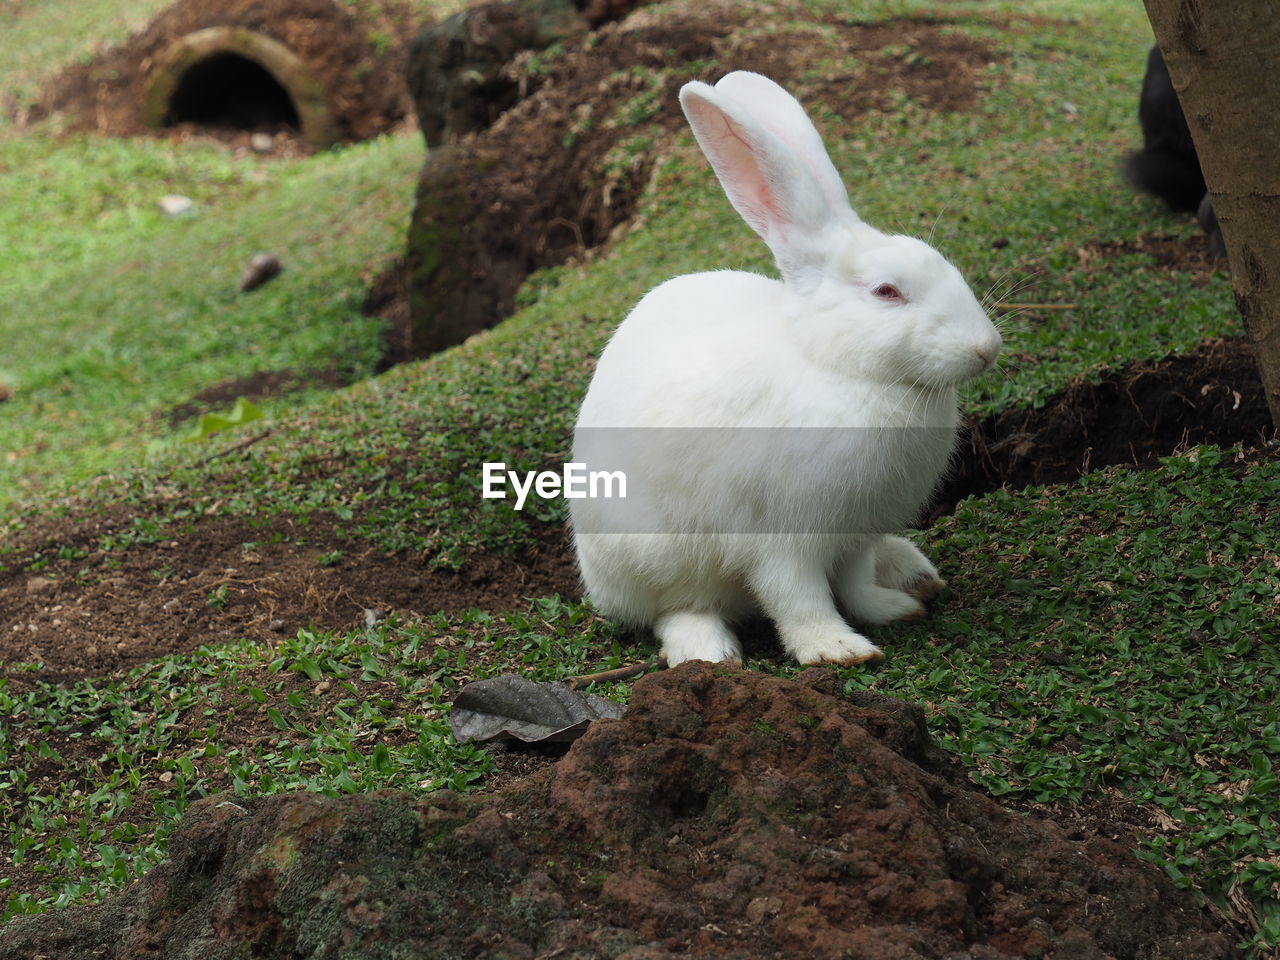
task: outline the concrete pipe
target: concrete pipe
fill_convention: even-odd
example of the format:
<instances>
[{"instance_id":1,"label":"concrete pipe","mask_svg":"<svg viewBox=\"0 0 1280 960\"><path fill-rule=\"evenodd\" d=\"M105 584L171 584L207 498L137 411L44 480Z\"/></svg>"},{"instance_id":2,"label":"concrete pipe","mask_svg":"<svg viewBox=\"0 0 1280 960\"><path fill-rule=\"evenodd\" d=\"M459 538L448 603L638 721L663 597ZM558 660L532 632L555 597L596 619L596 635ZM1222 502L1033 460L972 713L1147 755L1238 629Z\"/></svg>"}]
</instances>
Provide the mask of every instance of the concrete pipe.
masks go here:
<instances>
[{"instance_id":1,"label":"concrete pipe","mask_svg":"<svg viewBox=\"0 0 1280 960\"><path fill-rule=\"evenodd\" d=\"M292 126L298 129L306 142L320 150L340 141L340 131L328 107L326 90L303 61L285 45L263 34L238 27L220 26L203 29L179 38L163 52L152 69L144 104L144 121L152 127L163 127L186 120L243 128Z\"/></svg>"}]
</instances>

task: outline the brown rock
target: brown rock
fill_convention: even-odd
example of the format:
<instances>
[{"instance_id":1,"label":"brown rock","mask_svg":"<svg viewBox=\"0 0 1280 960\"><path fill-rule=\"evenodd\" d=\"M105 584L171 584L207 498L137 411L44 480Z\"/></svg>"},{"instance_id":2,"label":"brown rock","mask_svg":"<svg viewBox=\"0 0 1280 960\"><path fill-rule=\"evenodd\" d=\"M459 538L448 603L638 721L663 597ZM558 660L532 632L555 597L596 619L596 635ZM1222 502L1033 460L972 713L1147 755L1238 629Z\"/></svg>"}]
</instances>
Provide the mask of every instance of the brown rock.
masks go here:
<instances>
[{"instance_id":1,"label":"brown rock","mask_svg":"<svg viewBox=\"0 0 1280 960\"><path fill-rule=\"evenodd\" d=\"M264 253L257 253L250 260L242 273L239 283L239 289L243 292L249 292L265 284L283 271L283 263L280 257L274 254Z\"/></svg>"}]
</instances>

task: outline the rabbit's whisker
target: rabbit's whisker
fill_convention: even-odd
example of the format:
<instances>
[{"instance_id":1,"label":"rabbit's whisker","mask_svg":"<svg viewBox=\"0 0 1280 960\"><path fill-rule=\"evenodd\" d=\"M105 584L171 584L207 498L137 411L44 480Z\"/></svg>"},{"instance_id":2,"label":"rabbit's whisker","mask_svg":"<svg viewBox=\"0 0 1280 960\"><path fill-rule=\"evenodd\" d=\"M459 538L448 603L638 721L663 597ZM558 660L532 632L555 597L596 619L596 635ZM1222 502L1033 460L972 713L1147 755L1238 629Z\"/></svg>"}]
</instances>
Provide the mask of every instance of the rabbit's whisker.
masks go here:
<instances>
[{"instance_id":1,"label":"rabbit's whisker","mask_svg":"<svg viewBox=\"0 0 1280 960\"><path fill-rule=\"evenodd\" d=\"M930 245L934 245L934 240L937 228L943 216L958 197L960 192L959 187L956 187L936 215L929 231L926 242Z\"/></svg>"}]
</instances>

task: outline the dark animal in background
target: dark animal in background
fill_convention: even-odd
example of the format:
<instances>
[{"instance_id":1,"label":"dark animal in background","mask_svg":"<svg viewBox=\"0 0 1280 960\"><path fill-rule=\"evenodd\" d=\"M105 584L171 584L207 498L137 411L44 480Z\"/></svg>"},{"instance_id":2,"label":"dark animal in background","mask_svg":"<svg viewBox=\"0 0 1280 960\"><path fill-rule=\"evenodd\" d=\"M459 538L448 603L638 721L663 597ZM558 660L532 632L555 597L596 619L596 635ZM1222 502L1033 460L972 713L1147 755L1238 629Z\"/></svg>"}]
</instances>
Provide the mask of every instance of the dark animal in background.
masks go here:
<instances>
[{"instance_id":1,"label":"dark animal in background","mask_svg":"<svg viewBox=\"0 0 1280 960\"><path fill-rule=\"evenodd\" d=\"M1213 206L1210 195L1206 191L1197 210L1197 215L1200 226L1207 235L1209 240L1209 252L1212 257L1221 258L1227 258L1227 253L1222 234Z\"/></svg>"},{"instance_id":2,"label":"dark animal in background","mask_svg":"<svg viewBox=\"0 0 1280 960\"><path fill-rule=\"evenodd\" d=\"M1144 148L1126 158L1125 171L1131 183L1140 190L1161 197L1173 210L1190 211L1198 209L1206 189L1191 134L1159 48L1153 45L1149 55L1139 102L1139 118L1144 140Z\"/></svg>"},{"instance_id":3,"label":"dark animal in background","mask_svg":"<svg viewBox=\"0 0 1280 960\"><path fill-rule=\"evenodd\" d=\"M1144 143L1143 149L1128 156L1123 165L1128 179L1137 189L1161 197L1172 210L1198 212L1200 222L1209 236L1211 255L1225 257L1225 248L1200 167L1194 143L1182 109L1159 47L1154 45L1150 51L1139 100L1139 117Z\"/></svg>"}]
</instances>

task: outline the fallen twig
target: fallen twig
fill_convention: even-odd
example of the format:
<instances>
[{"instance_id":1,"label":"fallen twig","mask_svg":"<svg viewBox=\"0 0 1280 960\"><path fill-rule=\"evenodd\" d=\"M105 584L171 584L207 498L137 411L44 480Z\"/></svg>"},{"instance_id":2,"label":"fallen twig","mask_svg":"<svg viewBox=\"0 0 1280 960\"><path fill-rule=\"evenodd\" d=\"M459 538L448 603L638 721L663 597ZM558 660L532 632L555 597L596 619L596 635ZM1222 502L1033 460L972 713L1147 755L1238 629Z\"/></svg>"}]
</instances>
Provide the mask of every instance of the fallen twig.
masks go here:
<instances>
[{"instance_id":1,"label":"fallen twig","mask_svg":"<svg viewBox=\"0 0 1280 960\"><path fill-rule=\"evenodd\" d=\"M259 433L222 450L212 453L190 465L192 468L206 465L216 459L247 448L265 438L273 432L273 428L267 428Z\"/></svg>"},{"instance_id":2,"label":"fallen twig","mask_svg":"<svg viewBox=\"0 0 1280 960\"><path fill-rule=\"evenodd\" d=\"M640 663L630 665L607 671L567 678L563 682L572 689L580 689L586 687L595 682L606 682L629 679L640 675L654 669L666 668L666 662L662 657Z\"/></svg>"},{"instance_id":3,"label":"fallen twig","mask_svg":"<svg viewBox=\"0 0 1280 960\"><path fill-rule=\"evenodd\" d=\"M994 305L998 309L1051 310L1064 310L1079 309L1079 303L1031 303L1001 302Z\"/></svg>"}]
</instances>

